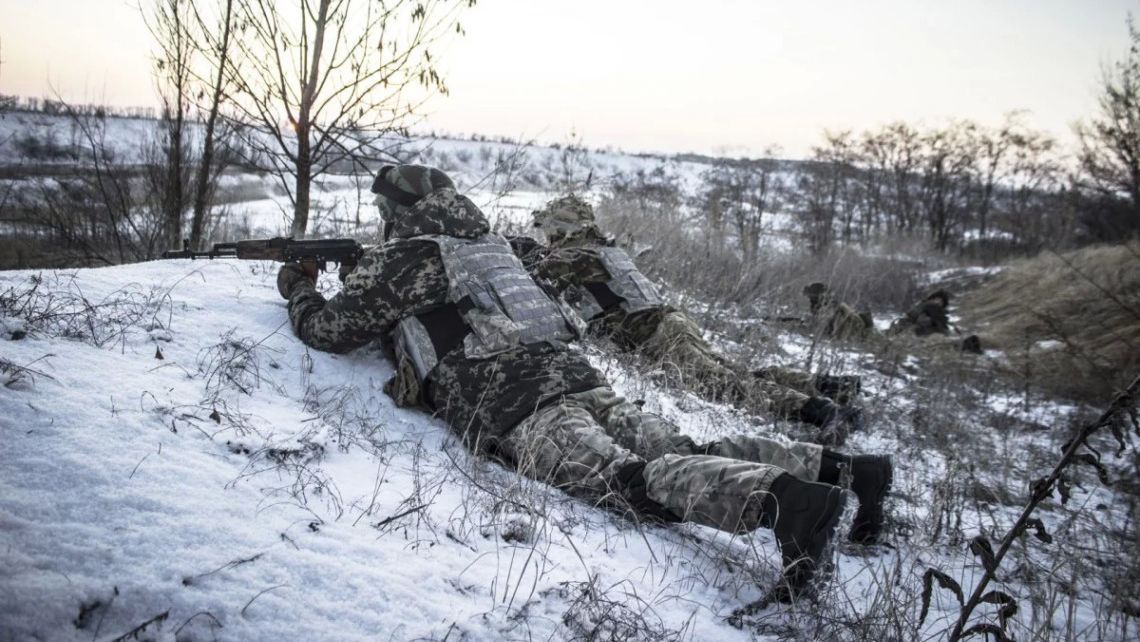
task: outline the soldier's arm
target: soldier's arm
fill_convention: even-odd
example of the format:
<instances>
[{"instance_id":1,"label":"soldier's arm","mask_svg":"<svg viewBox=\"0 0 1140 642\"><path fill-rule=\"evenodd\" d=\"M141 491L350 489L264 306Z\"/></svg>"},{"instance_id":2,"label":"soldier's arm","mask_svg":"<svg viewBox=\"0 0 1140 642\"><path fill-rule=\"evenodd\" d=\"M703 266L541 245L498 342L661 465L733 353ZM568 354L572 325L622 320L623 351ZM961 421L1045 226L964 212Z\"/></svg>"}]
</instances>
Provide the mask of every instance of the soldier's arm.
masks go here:
<instances>
[{"instance_id":1,"label":"soldier's arm","mask_svg":"<svg viewBox=\"0 0 1140 642\"><path fill-rule=\"evenodd\" d=\"M312 282L306 280L297 284L290 294L288 307L290 321L298 337L308 346L325 351L343 353L364 345L386 334L405 312L426 298L419 293L442 278L442 268L437 254L433 257L430 244L418 243L414 249L401 251L399 261L386 260L385 248L379 248L364 255L356 268L346 277L342 290L327 301Z\"/></svg>"},{"instance_id":2,"label":"soldier's arm","mask_svg":"<svg viewBox=\"0 0 1140 642\"><path fill-rule=\"evenodd\" d=\"M538 241L530 237L522 236L512 236L507 238L513 252L520 260L526 269L530 270L532 266L543 259L548 249Z\"/></svg>"},{"instance_id":3,"label":"soldier's arm","mask_svg":"<svg viewBox=\"0 0 1140 642\"><path fill-rule=\"evenodd\" d=\"M550 250L544 258L533 266L531 273L536 278L546 280L554 284L560 291L572 285L584 285L588 283L605 282L609 277L600 259L592 252L578 248Z\"/></svg>"}]
</instances>

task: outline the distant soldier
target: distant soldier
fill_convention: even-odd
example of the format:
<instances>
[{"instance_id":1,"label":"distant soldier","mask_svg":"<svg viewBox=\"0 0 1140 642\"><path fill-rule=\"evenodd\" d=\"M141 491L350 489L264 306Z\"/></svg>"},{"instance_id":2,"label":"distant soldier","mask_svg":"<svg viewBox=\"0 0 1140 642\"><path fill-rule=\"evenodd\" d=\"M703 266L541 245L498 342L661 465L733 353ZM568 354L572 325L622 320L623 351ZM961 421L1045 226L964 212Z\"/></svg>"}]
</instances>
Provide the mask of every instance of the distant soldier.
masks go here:
<instances>
[{"instance_id":1,"label":"distant soldier","mask_svg":"<svg viewBox=\"0 0 1140 642\"><path fill-rule=\"evenodd\" d=\"M819 332L828 337L844 340L874 338L878 333L874 326L873 319L869 312L859 312L847 304L839 300L824 283L816 282L804 287L803 294L808 297L811 315Z\"/></svg>"},{"instance_id":2,"label":"distant soldier","mask_svg":"<svg viewBox=\"0 0 1140 642\"><path fill-rule=\"evenodd\" d=\"M950 295L946 290L940 289L935 291L916 304L901 317L893 322L889 330L890 334L900 334L911 330L914 335L920 337L935 334L949 335L953 332L948 314L949 310Z\"/></svg>"},{"instance_id":3,"label":"distant soldier","mask_svg":"<svg viewBox=\"0 0 1140 642\"><path fill-rule=\"evenodd\" d=\"M821 443L836 444L844 442L848 432L862 427L862 414L859 409L838 404L824 393L846 402L857 392L858 380L853 377L814 376L790 369L775 367L749 372L717 353L702 335L701 329L691 317L666 303L649 280L637 268L630 256L597 228L592 207L574 195L553 200L534 214L536 227L540 228L548 241L547 247L527 237L511 241L524 263L538 280L552 284L595 333L610 337L620 349L637 354L664 373L669 382L687 388L706 399L725 402L747 410L804 422L821 428L815 439Z\"/></svg>"},{"instance_id":4,"label":"distant soldier","mask_svg":"<svg viewBox=\"0 0 1140 642\"><path fill-rule=\"evenodd\" d=\"M584 356L568 347L576 332L569 316L531 280L503 238L491 233L482 212L468 199L458 194L444 172L418 165L383 166L373 186L384 225L385 243L366 252L337 295L328 301L314 287L315 269L287 263L278 274L278 290L287 299L290 319L297 335L311 348L344 353L379 338L387 343L397 371L387 390L403 405L419 405L442 417L473 451L494 456L524 474L583 497L668 521L690 521L735 533L773 527L785 564L783 598L805 590L834 536L846 499L837 484L844 468L852 473L852 490L861 502L850 537L857 542L875 542L883 524L882 504L891 480L891 460L881 456L845 456L813 444L780 442L755 436L730 437L699 445L673 425L618 396Z\"/></svg>"},{"instance_id":5,"label":"distant soldier","mask_svg":"<svg viewBox=\"0 0 1140 642\"><path fill-rule=\"evenodd\" d=\"M808 297L811 311L819 329L826 336L839 339L857 339L873 341L880 349L918 349L920 344L888 338L909 335L917 337L928 337L932 335L953 335L956 331L949 319L949 293L943 289L936 290L917 303L901 317L893 321L885 337L875 330L870 313L858 313L850 306L838 300L825 284L816 282L805 287L803 293ZM971 334L963 339L950 342L937 342L923 341L921 347L922 351L949 349L966 353L983 354L982 342L978 335Z\"/></svg>"}]
</instances>

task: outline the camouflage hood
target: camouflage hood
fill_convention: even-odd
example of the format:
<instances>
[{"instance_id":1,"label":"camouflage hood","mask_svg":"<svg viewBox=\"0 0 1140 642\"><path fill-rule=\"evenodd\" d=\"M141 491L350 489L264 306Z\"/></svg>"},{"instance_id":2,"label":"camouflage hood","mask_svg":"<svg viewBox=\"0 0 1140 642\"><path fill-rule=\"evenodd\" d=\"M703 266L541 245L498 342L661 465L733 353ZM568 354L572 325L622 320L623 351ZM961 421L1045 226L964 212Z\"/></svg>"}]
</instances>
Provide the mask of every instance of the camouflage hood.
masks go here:
<instances>
[{"instance_id":1,"label":"camouflage hood","mask_svg":"<svg viewBox=\"0 0 1140 642\"><path fill-rule=\"evenodd\" d=\"M490 232L489 223L478 207L469 198L458 194L453 188L440 188L429 193L413 206L398 213L393 222L390 238L408 238L424 235L443 235L464 238L476 238Z\"/></svg>"}]
</instances>

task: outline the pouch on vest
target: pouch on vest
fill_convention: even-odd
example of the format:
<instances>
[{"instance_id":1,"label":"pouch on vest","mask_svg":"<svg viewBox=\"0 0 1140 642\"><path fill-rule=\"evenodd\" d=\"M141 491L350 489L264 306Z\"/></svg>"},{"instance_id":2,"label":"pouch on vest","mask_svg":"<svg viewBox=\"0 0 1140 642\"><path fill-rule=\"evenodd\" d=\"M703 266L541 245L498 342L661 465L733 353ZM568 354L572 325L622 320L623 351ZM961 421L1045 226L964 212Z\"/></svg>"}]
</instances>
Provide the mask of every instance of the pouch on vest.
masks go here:
<instances>
[{"instance_id":1,"label":"pouch on vest","mask_svg":"<svg viewBox=\"0 0 1140 642\"><path fill-rule=\"evenodd\" d=\"M578 336L574 315L552 300L529 276L504 239L493 235L470 239L442 236L427 235L413 238L434 242L439 248L448 281L449 308L455 310L461 318L465 334L462 339L464 355L472 359L485 359L516 348L544 343L556 344L570 341ZM443 356L438 349L456 338L436 336L441 332L433 323L424 324L422 315L405 317L397 324L396 335L397 349L406 353L422 382Z\"/></svg>"},{"instance_id":2,"label":"pouch on vest","mask_svg":"<svg viewBox=\"0 0 1140 642\"><path fill-rule=\"evenodd\" d=\"M577 289L571 298L575 301L574 308L586 319L592 319L619 304L628 314L662 306L664 302L653 285L636 266L624 250L617 247L603 247L594 249L610 279L604 283L591 283Z\"/></svg>"}]
</instances>

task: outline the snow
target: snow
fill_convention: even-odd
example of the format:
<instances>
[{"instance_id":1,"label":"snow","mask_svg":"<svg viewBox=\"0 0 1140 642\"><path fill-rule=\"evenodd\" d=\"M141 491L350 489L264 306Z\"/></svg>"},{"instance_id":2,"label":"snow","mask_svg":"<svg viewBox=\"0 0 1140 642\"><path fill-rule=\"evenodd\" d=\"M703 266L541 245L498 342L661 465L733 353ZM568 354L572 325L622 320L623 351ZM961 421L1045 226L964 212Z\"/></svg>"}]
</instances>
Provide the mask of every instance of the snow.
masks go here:
<instances>
[{"instance_id":1,"label":"snow","mask_svg":"<svg viewBox=\"0 0 1140 642\"><path fill-rule=\"evenodd\" d=\"M374 348L339 356L308 350L293 336L274 284L275 265L257 262L159 262L67 272L8 272L0 275L0 293L37 292L46 315L3 319L4 331L24 330L26 337L1 339L5 387L0 392L0 533L0 629L16 639L97 639L121 635L158 616L146 631L160 639L443 639L567 639L600 625L620 636L664 631L699 640L774 639L811 611L769 606L756 629L735 629L724 620L735 608L757 599L776 578L778 554L768 530L736 536L695 526L637 526L467 453L443 424L417 411L395 408L382 389L393 368ZM966 552L900 543L898 550L844 546L828 594L856 614L883 607L883 577L902 572L903 584L916 591L922 572L935 565L970 587L979 570ZM587 354L624 395L639 399L700 441L739 431L773 429L730 408L661 388L593 345ZM868 354L829 355L837 369L864 374L866 403L883 428L855 435L849 447L858 452L913 452L897 419L922 407L906 396L913 382L865 370ZM897 458L895 518L901 525L929 522L928 482L953 469L939 454L924 450L922 456ZM1025 412L1014 394L993 394L989 406L1028 421L1056 421L1077 409L1038 400ZM923 630L942 631L957 605L939 594ZM1011 523L1013 508L1000 507L963 523L966 530ZM786 354L803 356L806 339L788 334L778 338ZM1085 599L1074 606L1079 622L1095 622L1099 606ZM1110 492L1086 494L1085 503L1115 505ZM1050 531L1068 522L1046 514ZM1046 435L1034 433L1042 448L1051 447ZM1104 519L1126 519L1117 509Z\"/></svg>"},{"instance_id":2,"label":"snow","mask_svg":"<svg viewBox=\"0 0 1140 642\"><path fill-rule=\"evenodd\" d=\"M774 580L776 552L767 534L733 538L688 525L682 529L638 528L467 454L441 423L417 412L395 408L381 390L392 366L372 350L337 356L307 350L292 336L269 264L162 262L43 275L41 287L61 297L69 292L111 315L128 313L140 321L116 335L98 330L85 341L34 331L20 341L4 341L4 359L40 373L27 375L28 387L0 391L4 441L0 525L5 541L0 579L0 628L20 638L80 639L121 634L159 614L168 613L163 633L232 639L351 639L443 637L453 628L473 639L566 636L562 617L572 605L575 587L593 585L604 595L636 595L649 609L642 616L672 630L689 630L698 639L746 639L746 634L723 623L724 615L762 590L741 577L717 577L704 547L760 551L753 561L762 577ZM35 273L9 272L0 277L0 291L27 286ZM505 541L496 532L529 531L534 535ZM505 512L508 497L533 511ZM77 628L82 608L100 602ZM523 624L512 620L524 609L531 614Z\"/></svg>"},{"instance_id":3,"label":"snow","mask_svg":"<svg viewBox=\"0 0 1140 642\"><path fill-rule=\"evenodd\" d=\"M1001 533L1016 517L1019 504L947 506L946 481L966 475L979 486L1022 490L1043 473L1030 467L1026 453L1056 453L1064 435L1038 428L1066 426L1088 409L1000 388L949 395L922 388L923 360L909 355L886 375L872 354L827 345L793 332L779 332L752 366L806 364L862 375L871 431L853 435L848 450L895 454L892 548L843 546L821 604L768 608L743 631L726 624L727 614L760 596L776 579L778 555L769 531L736 536L690 525L664 527L633 524L468 454L443 424L420 412L396 408L382 390L393 369L376 348L337 356L307 349L293 336L274 284L274 264L224 261L171 261L62 272L0 272L0 298L21 295L20 305L0 315L0 639L112 639L164 614L144 631L157 639L558 639L652 637L704 640L780 639L819 629L820 621L917 621L915 600L926 568L940 568L969 590L982 572L962 543L929 533L956 509L962 533ZM1072 573L1073 595L1053 596L1065 607L1038 614L1043 584L1010 576L1001 584L1023 604L1011 630L1026 632L1045 623L1103 633L1104 590L1095 572L1078 577L1058 551L1078 549L1130 519L1116 492L1092 483L1064 510L1053 502L1038 511L1057 545L1023 554L1036 565ZM557 174L566 150L525 146L512 182L489 176L498 160L521 150L506 143L423 138L408 142L421 162L441 163L501 231L528 228L529 213L559 193ZM700 442L737 432L792 430L663 387L592 343L586 353L621 393L672 421ZM226 174L226 221L244 236L280 235L287 229L288 207L283 188L264 175ZM365 177L331 175L315 184L312 230L321 234L356 234L377 224ZM668 170L693 194L699 189L702 164L590 151L575 157L577 178L593 173L592 198L616 172ZM925 626L904 631L921 639L944 635L959 606L947 592L936 590ZM798 226L788 214L765 213L765 247L775 252L791 251ZM947 411L969 431L932 435L920 418ZM149 121L109 119L109 139L140 139ZM994 274L999 268L968 267L929 273L926 283ZM25 162L12 152L15 114L0 120L0 160ZM749 352L729 336L708 337L728 354ZM1024 431L992 429L997 415L1031 427ZM708 311L702 302L682 297L681 306ZM1036 350L1060 349L1056 342L1040 342ZM1003 363L1006 355L990 350L989 361Z\"/></svg>"}]
</instances>

